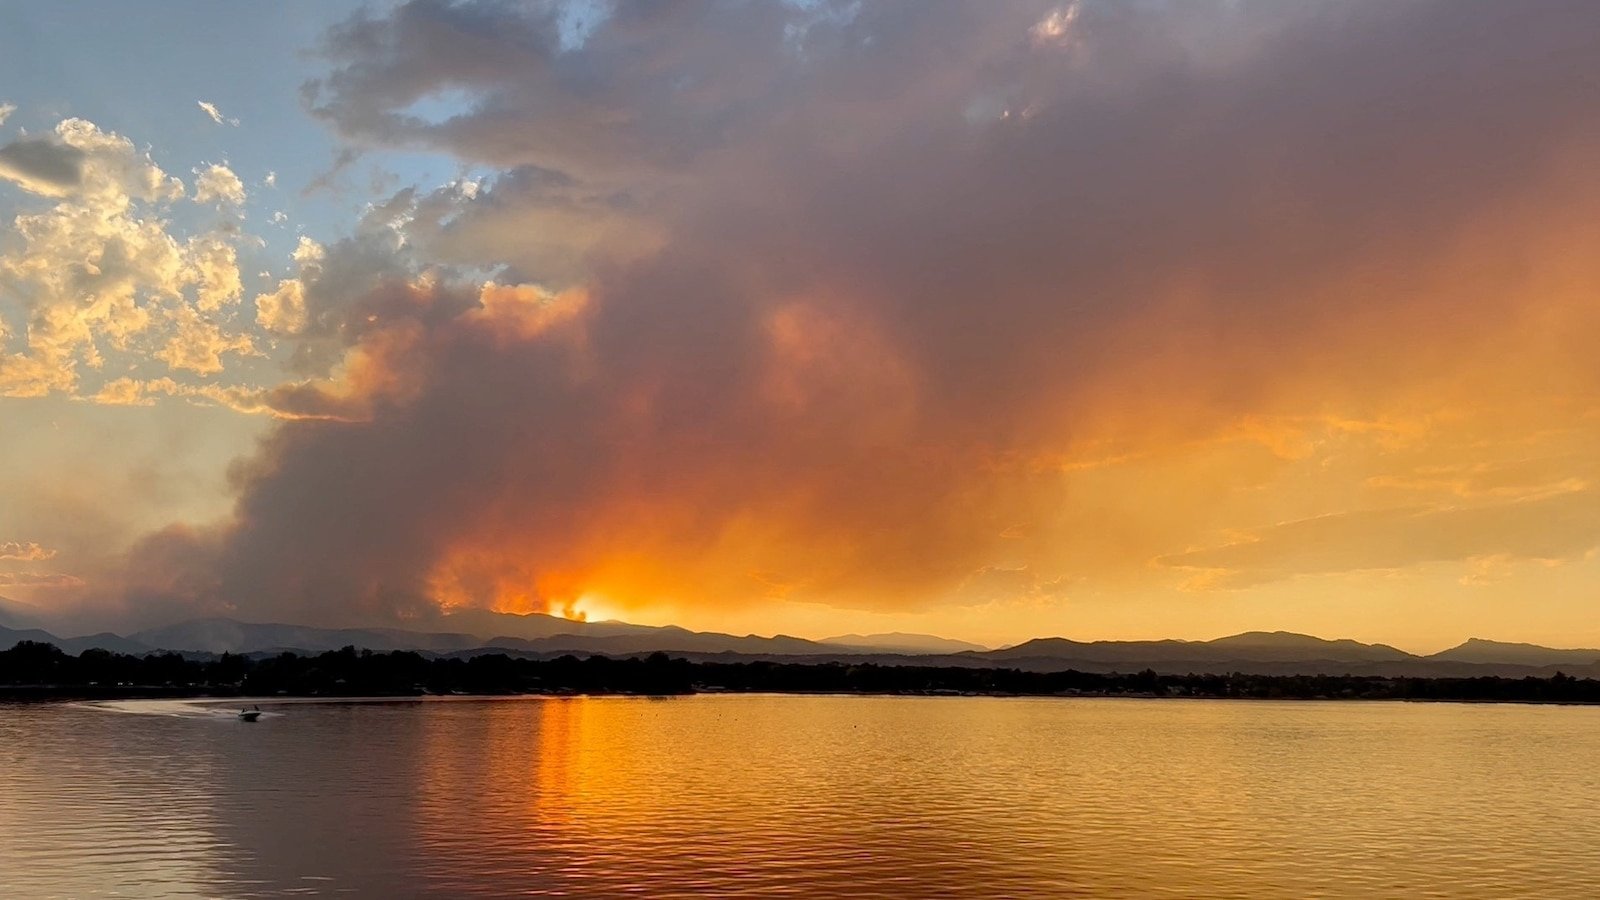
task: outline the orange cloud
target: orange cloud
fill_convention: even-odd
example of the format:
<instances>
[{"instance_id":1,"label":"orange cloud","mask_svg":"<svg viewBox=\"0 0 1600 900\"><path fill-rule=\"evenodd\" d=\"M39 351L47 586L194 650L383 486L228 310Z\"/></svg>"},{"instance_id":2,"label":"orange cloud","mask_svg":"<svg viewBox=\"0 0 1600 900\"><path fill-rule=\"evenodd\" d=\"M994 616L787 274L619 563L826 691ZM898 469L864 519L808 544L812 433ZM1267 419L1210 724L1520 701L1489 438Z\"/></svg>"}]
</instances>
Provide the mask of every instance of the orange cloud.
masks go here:
<instances>
[{"instance_id":1,"label":"orange cloud","mask_svg":"<svg viewBox=\"0 0 1600 900\"><path fill-rule=\"evenodd\" d=\"M1501 561L1558 561L1572 571L1600 541L1593 491L1600 385L1592 362L1600 188L1590 162L1600 143L1591 54L1577 54L1569 37L1596 22L1580 4L1537 18L1490 6L1454 11L1447 34L1429 5L1371 5L1334 17L1294 5L1226 12L1228 29L1179 8L1074 6L1054 18L1017 5L867 6L836 21L754 4L733 11L685 8L672 29L617 13L568 54L594 76L579 90L552 74L550 23L513 12L402 7L346 23L324 48L333 71L307 89L316 114L355 142L429 148L502 173L429 193L407 188L378 205L354 236L299 259L300 272L257 299L256 321L286 343L297 382L237 402L296 413L232 470L239 502L191 586L258 614L323 620L415 615L443 604L575 612L588 595L624 611L689 610L708 620L763 609L959 619L1014 604L1022 631L1047 609L1070 621L1167 623L1198 586L1236 588L1207 608L1240 617L1310 607L1307 582L1396 572L1434 591ZM406 107L445 84L484 100L445 122L418 121ZM528 222L585 222L573 241L528 233Z\"/></svg>"},{"instance_id":2,"label":"orange cloud","mask_svg":"<svg viewBox=\"0 0 1600 900\"><path fill-rule=\"evenodd\" d=\"M0 543L0 559L28 561L39 561L53 559L57 554L57 550L50 548L46 548L35 542L6 541Z\"/></svg>"}]
</instances>

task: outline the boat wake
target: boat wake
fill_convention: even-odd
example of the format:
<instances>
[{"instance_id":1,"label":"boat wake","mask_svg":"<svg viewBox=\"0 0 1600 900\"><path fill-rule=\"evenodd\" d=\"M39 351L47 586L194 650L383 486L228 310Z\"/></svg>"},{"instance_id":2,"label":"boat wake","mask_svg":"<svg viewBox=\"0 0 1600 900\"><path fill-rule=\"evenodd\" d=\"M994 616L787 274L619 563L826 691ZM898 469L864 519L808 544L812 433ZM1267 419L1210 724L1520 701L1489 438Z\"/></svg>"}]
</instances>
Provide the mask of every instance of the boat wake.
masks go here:
<instances>
[{"instance_id":1,"label":"boat wake","mask_svg":"<svg viewBox=\"0 0 1600 900\"><path fill-rule=\"evenodd\" d=\"M240 719L238 700L197 699L127 699L123 700L108 700L82 701L78 706L110 712L138 715L237 721ZM261 718L271 717L274 713L265 710L258 712Z\"/></svg>"}]
</instances>

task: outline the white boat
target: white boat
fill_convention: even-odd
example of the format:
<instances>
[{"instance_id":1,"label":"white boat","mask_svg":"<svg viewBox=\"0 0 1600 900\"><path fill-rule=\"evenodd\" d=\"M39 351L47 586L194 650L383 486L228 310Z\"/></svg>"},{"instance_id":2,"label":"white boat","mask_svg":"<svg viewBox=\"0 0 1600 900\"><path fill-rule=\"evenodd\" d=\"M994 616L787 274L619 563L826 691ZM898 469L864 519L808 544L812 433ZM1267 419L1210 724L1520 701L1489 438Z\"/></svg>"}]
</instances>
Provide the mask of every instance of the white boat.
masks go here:
<instances>
[{"instance_id":1,"label":"white boat","mask_svg":"<svg viewBox=\"0 0 1600 900\"><path fill-rule=\"evenodd\" d=\"M258 706L247 709L241 709L238 714L238 718L242 721L249 722L254 722L260 717L262 713Z\"/></svg>"}]
</instances>

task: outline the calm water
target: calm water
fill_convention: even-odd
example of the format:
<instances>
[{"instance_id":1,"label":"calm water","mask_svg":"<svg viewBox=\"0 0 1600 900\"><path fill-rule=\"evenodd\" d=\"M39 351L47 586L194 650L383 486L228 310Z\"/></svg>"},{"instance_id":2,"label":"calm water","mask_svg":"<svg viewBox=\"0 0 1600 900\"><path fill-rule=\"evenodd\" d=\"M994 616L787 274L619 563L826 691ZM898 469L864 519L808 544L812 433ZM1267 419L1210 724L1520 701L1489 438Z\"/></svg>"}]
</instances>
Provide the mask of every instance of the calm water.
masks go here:
<instances>
[{"instance_id":1,"label":"calm water","mask_svg":"<svg viewBox=\"0 0 1600 900\"><path fill-rule=\"evenodd\" d=\"M370 896L784 897L1366 896L1595 897L1600 889L1600 709L1520 706L1032 699L709 696L670 700L608 699L274 704L258 724L238 723L227 709L173 701L0 707L0 893L8 897L365 895Z\"/></svg>"}]
</instances>

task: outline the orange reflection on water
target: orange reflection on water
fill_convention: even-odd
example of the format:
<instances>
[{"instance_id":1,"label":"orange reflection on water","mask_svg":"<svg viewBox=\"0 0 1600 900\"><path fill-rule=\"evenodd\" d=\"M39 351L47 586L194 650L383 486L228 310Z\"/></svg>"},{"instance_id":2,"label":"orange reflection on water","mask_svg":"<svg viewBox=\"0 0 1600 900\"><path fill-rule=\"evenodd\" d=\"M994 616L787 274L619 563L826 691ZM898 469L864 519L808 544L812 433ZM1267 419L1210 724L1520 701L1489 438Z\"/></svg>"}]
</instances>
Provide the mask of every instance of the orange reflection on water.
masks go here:
<instances>
[{"instance_id":1,"label":"orange reflection on water","mask_svg":"<svg viewBox=\"0 0 1600 900\"><path fill-rule=\"evenodd\" d=\"M286 895L660 897L746 896L845 897L1005 896L1036 900L1069 896L1595 896L1600 887L1600 787L1590 763L1600 751L1600 711L1593 708L1430 704L716 695L673 699L555 698L273 704L263 721L245 727L228 711L158 701L123 714L41 704L0 709L0 883L8 896L282 896Z\"/></svg>"}]
</instances>

